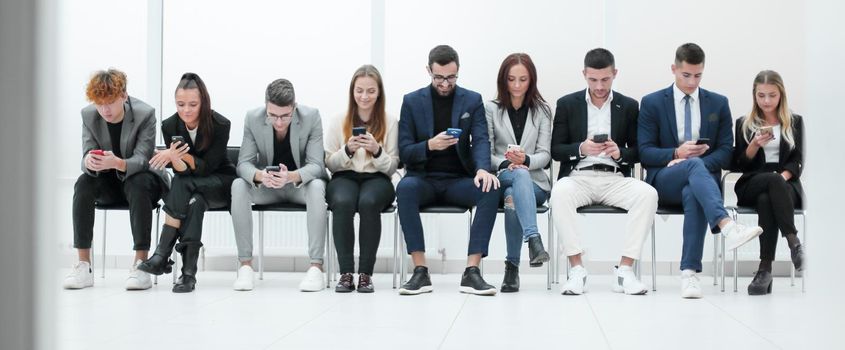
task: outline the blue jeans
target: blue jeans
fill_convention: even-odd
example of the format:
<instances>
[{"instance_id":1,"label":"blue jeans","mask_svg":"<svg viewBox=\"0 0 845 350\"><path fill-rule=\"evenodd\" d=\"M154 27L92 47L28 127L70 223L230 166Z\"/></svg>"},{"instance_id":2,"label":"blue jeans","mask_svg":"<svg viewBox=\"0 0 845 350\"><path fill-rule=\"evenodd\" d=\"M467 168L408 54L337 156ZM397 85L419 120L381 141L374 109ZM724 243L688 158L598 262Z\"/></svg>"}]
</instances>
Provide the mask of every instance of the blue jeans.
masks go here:
<instances>
[{"instance_id":1,"label":"blue jeans","mask_svg":"<svg viewBox=\"0 0 845 350\"><path fill-rule=\"evenodd\" d=\"M476 208L470 230L470 238L468 248L468 255L479 254L483 257L487 256L490 237L495 222L500 195L498 189L484 192L474 184L473 177L445 174L430 174L426 176L405 176L397 186L397 199L398 213L406 244L408 253L425 251L425 245L422 224L420 216L420 208L436 204L455 205L469 208L475 206Z\"/></svg>"},{"instance_id":2,"label":"blue jeans","mask_svg":"<svg viewBox=\"0 0 845 350\"><path fill-rule=\"evenodd\" d=\"M520 258L522 243L528 241L529 238L539 235L537 224L536 208L544 203L548 197L548 193L535 184L531 178L530 173L525 169L518 169L514 170L504 170L498 176L501 184L502 198L512 197L512 205L505 204L505 229L507 252L506 260L518 265Z\"/></svg>"},{"instance_id":3,"label":"blue jeans","mask_svg":"<svg viewBox=\"0 0 845 350\"><path fill-rule=\"evenodd\" d=\"M718 182L718 174L711 174L706 168L701 159L696 157L685 160L671 167L664 168L656 176L653 182L659 197L659 204L675 206L682 205L684 212L683 237L683 245L680 270L691 269L701 273L702 265L703 248L708 224L713 229L717 228L720 221L728 216L724 206Z\"/></svg>"}]
</instances>

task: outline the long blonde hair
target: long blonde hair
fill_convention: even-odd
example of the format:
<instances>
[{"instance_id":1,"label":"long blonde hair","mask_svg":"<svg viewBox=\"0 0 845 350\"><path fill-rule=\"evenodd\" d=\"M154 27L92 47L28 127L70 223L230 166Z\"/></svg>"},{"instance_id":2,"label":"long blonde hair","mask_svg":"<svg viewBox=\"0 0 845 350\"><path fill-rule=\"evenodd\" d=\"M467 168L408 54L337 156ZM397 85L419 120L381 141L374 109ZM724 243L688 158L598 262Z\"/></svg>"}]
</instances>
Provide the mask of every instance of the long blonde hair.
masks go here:
<instances>
[{"instance_id":1,"label":"long blonde hair","mask_svg":"<svg viewBox=\"0 0 845 350\"><path fill-rule=\"evenodd\" d=\"M382 79L378 70L373 65L363 65L356 70L352 77L349 88L348 103L347 112L342 124L342 130L345 140L351 136L351 129L356 123L361 121L358 115L358 106L354 97L354 86L357 79L363 77L368 77L372 78L376 81L379 92L379 94L374 104L367 131L371 133L376 141L380 144L384 142L387 126L385 106L385 97Z\"/></svg>"},{"instance_id":2,"label":"long blonde hair","mask_svg":"<svg viewBox=\"0 0 845 350\"><path fill-rule=\"evenodd\" d=\"M781 125L781 131L783 138L789 145L792 150L795 146L795 142L792 124L792 113L788 107L786 92L781 76L777 72L770 70L764 70L757 74L754 80L752 95L753 106L751 111L743 122L742 127L743 136L746 142L750 142L756 133L765 123L765 117L763 112L756 102L756 95L758 84L771 84L778 88L780 95L780 100L776 111L777 117Z\"/></svg>"}]
</instances>

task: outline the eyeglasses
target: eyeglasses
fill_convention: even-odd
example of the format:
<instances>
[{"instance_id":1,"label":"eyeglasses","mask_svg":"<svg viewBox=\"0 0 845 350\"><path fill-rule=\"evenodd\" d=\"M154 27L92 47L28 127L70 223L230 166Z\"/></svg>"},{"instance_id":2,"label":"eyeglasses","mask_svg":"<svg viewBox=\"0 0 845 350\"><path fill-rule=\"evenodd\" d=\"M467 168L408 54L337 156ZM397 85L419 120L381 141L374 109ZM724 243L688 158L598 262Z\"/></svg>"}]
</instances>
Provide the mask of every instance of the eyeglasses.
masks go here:
<instances>
[{"instance_id":1,"label":"eyeglasses","mask_svg":"<svg viewBox=\"0 0 845 350\"><path fill-rule=\"evenodd\" d=\"M458 77L457 75L444 76L440 75L436 75L432 74L431 76L434 83L436 84L440 84L446 81L451 84L455 83Z\"/></svg>"},{"instance_id":2,"label":"eyeglasses","mask_svg":"<svg viewBox=\"0 0 845 350\"><path fill-rule=\"evenodd\" d=\"M276 122L278 120L284 121L288 120L292 118L292 113L285 115L280 116L274 115L273 115L268 112L266 115L266 119L268 123L272 124Z\"/></svg>"}]
</instances>

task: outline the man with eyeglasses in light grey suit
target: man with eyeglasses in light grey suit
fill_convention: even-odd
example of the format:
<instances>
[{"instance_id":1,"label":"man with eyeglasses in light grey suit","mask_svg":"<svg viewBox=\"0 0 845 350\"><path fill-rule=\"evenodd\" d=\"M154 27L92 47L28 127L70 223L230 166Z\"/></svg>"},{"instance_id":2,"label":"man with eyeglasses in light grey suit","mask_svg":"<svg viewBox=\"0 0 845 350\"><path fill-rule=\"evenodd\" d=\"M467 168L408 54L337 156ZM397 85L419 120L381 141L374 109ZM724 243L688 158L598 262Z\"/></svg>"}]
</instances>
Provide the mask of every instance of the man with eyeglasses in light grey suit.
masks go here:
<instances>
[{"instance_id":1,"label":"man with eyeglasses in light grey suit","mask_svg":"<svg viewBox=\"0 0 845 350\"><path fill-rule=\"evenodd\" d=\"M310 259L310 266L299 286L300 291L318 291L323 289L324 283L323 263L325 247L326 221L327 211L325 197L327 175L325 169L322 125L319 110L296 103L294 89L290 81L279 78L268 85L265 96L265 106L248 112L244 124L244 133L237 164L238 179L232 183L232 205L231 210L240 265L234 286L234 290L252 290L254 282L254 271L251 266L252 256L252 204L294 203L307 205L308 252Z\"/></svg>"}]
</instances>

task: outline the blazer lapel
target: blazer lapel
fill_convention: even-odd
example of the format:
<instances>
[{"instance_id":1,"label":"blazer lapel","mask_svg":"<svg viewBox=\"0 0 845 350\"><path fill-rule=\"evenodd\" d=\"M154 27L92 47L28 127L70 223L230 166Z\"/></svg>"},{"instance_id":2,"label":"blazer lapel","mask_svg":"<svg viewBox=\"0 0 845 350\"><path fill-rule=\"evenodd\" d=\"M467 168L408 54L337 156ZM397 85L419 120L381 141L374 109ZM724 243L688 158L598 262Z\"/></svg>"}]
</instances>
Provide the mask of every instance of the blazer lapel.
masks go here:
<instances>
[{"instance_id":1,"label":"blazer lapel","mask_svg":"<svg viewBox=\"0 0 845 350\"><path fill-rule=\"evenodd\" d=\"M588 135L588 129L589 119L588 106L585 98L580 98L580 97L576 99L578 105L577 112L577 117L576 121L581 124L577 125L578 136L577 140L585 140ZM586 89L583 91L584 97L587 93Z\"/></svg>"},{"instance_id":2,"label":"blazer lapel","mask_svg":"<svg viewBox=\"0 0 845 350\"><path fill-rule=\"evenodd\" d=\"M610 101L611 103L610 110L611 108L611 129L610 131L611 137L618 145L618 141L625 137L624 136L625 129L623 125L624 121L624 117L621 105L618 102Z\"/></svg>"},{"instance_id":3,"label":"blazer lapel","mask_svg":"<svg viewBox=\"0 0 845 350\"><path fill-rule=\"evenodd\" d=\"M701 121L700 124L699 137L705 137L710 138L709 133L709 118L711 114L711 106L709 93L706 90L699 88L699 104ZM713 140L715 143L715 134Z\"/></svg>"},{"instance_id":4,"label":"blazer lapel","mask_svg":"<svg viewBox=\"0 0 845 350\"><path fill-rule=\"evenodd\" d=\"M428 88L423 89L421 96L422 99L421 104L423 111L423 121L427 138L430 138L434 136L434 121L433 102L432 97L430 92L431 88L427 87Z\"/></svg>"},{"instance_id":5,"label":"blazer lapel","mask_svg":"<svg viewBox=\"0 0 845 350\"><path fill-rule=\"evenodd\" d=\"M131 133L134 128L134 114L130 104L125 104L124 106L125 112L123 122L121 129L121 133L120 146L121 153L124 159L131 157L131 154L128 154L128 148L129 138L132 136ZM127 97L127 103L130 101Z\"/></svg>"},{"instance_id":6,"label":"blazer lapel","mask_svg":"<svg viewBox=\"0 0 845 350\"><path fill-rule=\"evenodd\" d=\"M666 110L666 114L670 128L670 132L673 139L676 145L679 145L678 133L678 129L675 111L674 101L673 94L673 86L670 86L668 89L664 90L664 107Z\"/></svg>"},{"instance_id":7,"label":"blazer lapel","mask_svg":"<svg viewBox=\"0 0 845 350\"><path fill-rule=\"evenodd\" d=\"M789 145L786 141L783 136L783 129L781 126L781 131L779 149L779 157L778 164L783 165L785 162L789 154L788 153L790 152Z\"/></svg>"},{"instance_id":8,"label":"blazer lapel","mask_svg":"<svg viewBox=\"0 0 845 350\"><path fill-rule=\"evenodd\" d=\"M453 102L451 120L451 127L456 128L460 128L459 124L460 112L462 110L463 98L465 94L462 88L455 87L454 97Z\"/></svg>"},{"instance_id":9,"label":"blazer lapel","mask_svg":"<svg viewBox=\"0 0 845 350\"><path fill-rule=\"evenodd\" d=\"M110 134L108 128L107 123L98 113L96 117L94 122L98 129L96 134L99 138L100 146L102 150L113 150Z\"/></svg>"},{"instance_id":10,"label":"blazer lapel","mask_svg":"<svg viewBox=\"0 0 845 350\"><path fill-rule=\"evenodd\" d=\"M516 143L515 133L512 126L510 119L509 112L507 108L498 108L499 112L498 115L499 119L499 123L504 126L507 134L510 138L508 143ZM523 141L525 138L523 134Z\"/></svg>"},{"instance_id":11,"label":"blazer lapel","mask_svg":"<svg viewBox=\"0 0 845 350\"><path fill-rule=\"evenodd\" d=\"M267 118L264 118L263 125L259 129L257 133L259 139L256 140L256 145L258 148L258 154L265 154L265 165L278 165L273 163L274 153L274 129L271 123L267 122ZM266 115L266 109L264 109L264 115Z\"/></svg>"},{"instance_id":12,"label":"blazer lapel","mask_svg":"<svg viewBox=\"0 0 845 350\"><path fill-rule=\"evenodd\" d=\"M294 161L298 169L302 167L300 163L300 159L305 151L299 147L299 138L300 132L302 128L301 123L301 116L297 109L293 115L293 119L289 127L290 129L290 133L289 140L285 140L290 142L291 152L297 152L293 154Z\"/></svg>"},{"instance_id":13,"label":"blazer lapel","mask_svg":"<svg viewBox=\"0 0 845 350\"><path fill-rule=\"evenodd\" d=\"M537 118L538 110L534 109L529 109L522 135L519 145L527 152L533 152L536 148L538 129L536 126L535 118ZM515 141L515 133L514 135L511 127L512 136ZM543 107L537 106L538 109ZM532 146L529 148L528 146Z\"/></svg>"}]
</instances>

